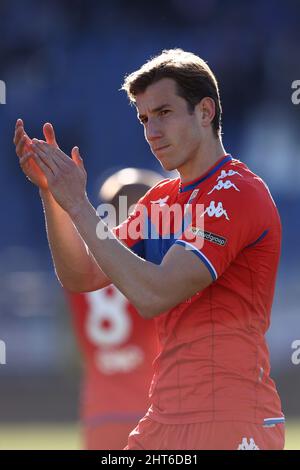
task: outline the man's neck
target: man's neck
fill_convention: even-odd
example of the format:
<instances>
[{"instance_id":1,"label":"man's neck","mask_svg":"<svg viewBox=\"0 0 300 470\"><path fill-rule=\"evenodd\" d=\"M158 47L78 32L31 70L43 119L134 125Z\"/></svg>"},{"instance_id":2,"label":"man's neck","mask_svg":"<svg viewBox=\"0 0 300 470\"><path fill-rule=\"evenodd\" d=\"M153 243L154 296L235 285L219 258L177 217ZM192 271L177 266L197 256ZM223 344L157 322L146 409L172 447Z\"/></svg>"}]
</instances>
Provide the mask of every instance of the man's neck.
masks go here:
<instances>
[{"instance_id":1,"label":"man's neck","mask_svg":"<svg viewBox=\"0 0 300 470\"><path fill-rule=\"evenodd\" d=\"M176 170L180 173L181 183L186 183L200 177L208 171L222 156L226 154L226 152L223 146L221 139L217 138L203 143L196 156L188 161L183 165Z\"/></svg>"}]
</instances>

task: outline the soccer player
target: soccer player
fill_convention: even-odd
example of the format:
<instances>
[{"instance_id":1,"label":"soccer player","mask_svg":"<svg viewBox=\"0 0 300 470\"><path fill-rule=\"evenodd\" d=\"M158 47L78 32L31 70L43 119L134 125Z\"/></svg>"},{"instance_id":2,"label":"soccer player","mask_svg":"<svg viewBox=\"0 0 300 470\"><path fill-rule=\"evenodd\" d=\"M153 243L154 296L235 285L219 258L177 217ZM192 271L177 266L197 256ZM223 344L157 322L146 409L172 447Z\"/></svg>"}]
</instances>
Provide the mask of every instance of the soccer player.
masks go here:
<instances>
[{"instance_id":1,"label":"soccer player","mask_svg":"<svg viewBox=\"0 0 300 470\"><path fill-rule=\"evenodd\" d=\"M15 140L21 166L26 174L34 163L47 180L47 190L41 190L48 230L48 237L58 277L63 285L75 291L96 290L113 282L133 304L144 318L155 318L160 348L154 367L154 376L151 386L151 407L128 438L128 449L282 449L284 445L284 418L279 397L270 374L270 360L265 335L270 323L270 316L280 252L281 226L277 210L266 184L243 163L225 152L221 138L221 107L217 81L209 66L198 56L180 49L164 51L126 78L123 86L135 108L152 152L166 170L178 169L178 178L164 180L155 186L140 200L134 213L105 238L106 227L89 201L86 192L86 171L78 148L73 149L71 159L59 149L36 139L30 142L24 131L22 122L18 120ZM67 236L61 229L56 216L61 210L74 228L73 246L66 244Z\"/></svg>"},{"instance_id":2,"label":"soccer player","mask_svg":"<svg viewBox=\"0 0 300 470\"><path fill-rule=\"evenodd\" d=\"M105 449L110 450L123 449L127 442L128 435L149 407L148 392L152 376L152 363L157 352L157 342L153 323L142 318L119 290L112 284L106 288L92 292L82 293L66 292L74 328L83 357L84 371L81 398L81 419L84 448L89 450L96 449ZM100 188L99 194L101 202L107 204L106 208L116 209L115 216L120 214L119 198L122 198L128 208L134 204L148 189L162 178L159 174L152 171L132 168L124 168L107 178Z\"/></svg>"}]
</instances>

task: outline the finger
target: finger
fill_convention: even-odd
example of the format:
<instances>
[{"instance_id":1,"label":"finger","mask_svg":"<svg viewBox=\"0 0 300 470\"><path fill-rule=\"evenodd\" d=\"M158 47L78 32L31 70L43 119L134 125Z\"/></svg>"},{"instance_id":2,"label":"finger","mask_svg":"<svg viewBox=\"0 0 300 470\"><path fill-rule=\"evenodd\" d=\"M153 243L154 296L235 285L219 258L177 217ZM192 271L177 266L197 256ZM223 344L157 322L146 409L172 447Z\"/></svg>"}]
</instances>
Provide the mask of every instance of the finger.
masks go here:
<instances>
[{"instance_id":1,"label":"finger","mask_svg":"<svg viewBox=\"0 0 300 470\"><path fill-rule=\"evenodd\" d=\"M33 153L34 152L30 151L25 153L19 158L19 162L22 168L26 163L27 163L30 158L33 158Z\"/></svg>"},{"instance_id":2,"label":"finger","mask_svg":"<svg viewBox=\"0 0 300 470\"><path fill-rule=\"evenodd\" d=\"M78 166L82 166L83 168L83 160L80 154L78 146L76 146L72 148L71 155L72 159Z\"/></svg>"},{"instance_id":3,"label":"finger","mask_svg":"<svg viewBox=\"0 0 300 470\"><path fill-rule=\"evenodd\" d=\"M63 152L58 148L55 148L47 143L43 141L35 139L33 139L33 144L36 145L36 149L40 149L40 151L44 153L44 155L48 157L46 158L51 158L58 168L63 169L69 168L71 159Z\"/></svg>"},{"instance_id":4,"label":"finger","mask_svg":"<svg viewBox=\"0 0 300 470\"><path fill-rule=\"evenodd\" d=\"M15 129L16 127L16 129L20 126L24 127L23 120L19 118L18 118L16 122Z\"/></svg>"},{"instance_id":5,"label":"finger","mask_svg":"<svg viewBox=\"0 0 300 470\"><path fill-rule=\"evenodd\" d=\"M42 160L43 164L44 164L51 170L53 174L57 174L57 169L59 168L56 161L54 160L52 155L44 150L41 142L37 142L37 139L33 139L32 150L33 150L33 154L35 158L35 162L38 159Z\"/></svg>"},{"instance_id":6,"label":"finger","mask_svg":"<svg viewBox=\"0 0 300 470\"><path fill-rule=\"evenodd\" d=\"M42 171L46 177L48 182L52 180L51 179L54 175L53 171L52 170L49 165L44 162L42 158L33 153L33 156L32 156L35 162Z\"/></svg>"},{"instance_id":7,"label":"finger","mask_svg":"<svg viewBox=\"0 0 300 470\"><path fill-rule=\"evenodd\" d=\"M58 145L57 143L54 129L51 123L45 123L43 127L43 133L45 137L47 143L56 147L58 147Z\"/></svg>"},{"instance_id":8,"label":"finger","mask_svg":"<svg viewBox=\"0 0 300 470\"><path fill-rule=\"evenodd\" d=\"M18 142L17 146L16 147L16 154L20 157L21 157L25 149L25 145L27 144L27 138L25 134L23 134L23 135Z\"/></svg>"},{"instance_id":9,"label":"finger","mask_svg":"<svg viewBox=\"0 0 300 470\"><path fill-rule=\"evenodd\" d=\"M66 154L59 148L55 148L53 151L54 155L59 158L62 163L69 164L71 162L71 158Z\"/></svg>"},{"instance_id":10,"label":"finger","mask_svg":"<svg viewBox=\"0 0 300 470\"><path fill-rule=\"evenodd\" d=\"M35 153L39 155L48 166L55 172L55 168L63 169L66 167L66 163L68 163L63 160L69 159L60 149L56 149L51 146L47 143L43 141L37 139L33 139L33 143L32 146Z\"/></svg>"},{"instance_id":11,"label":"finger","mask_svg":"<svg viewBox=\"0 0 300 470\"><path fill-rule=\"evenodd\" d=\"M19 142L23 136L26 138L26 144L28 144L28 146L31 142L31 140L27 134L24 129L23 124L20 124L16 129L13 141L17 148L17 146Z\"/></svg>"},{"instance_id":12,"label":"finger","mask_svg":"<svg viewBox=\"0 0 300 470\"><path fill-rule=\"evenodd\" d=\"M49 152L49 148L45 146L48 145L44 142L34 138L32 141L32 148L35 153L47 156Z\"/></svg>"},{"instance_id":13,"label":"finger","mask_svg":"<svg viewBox=\"0 0 300 470\"><path fill-rule=\"evenodd\" d=\"M22 136L25 134L24 129L22 125L18 125L20 126L16 127L14 135L14 140L13 140L15 145L17 145L17 144Z\"/></svg>"}]
</instances>

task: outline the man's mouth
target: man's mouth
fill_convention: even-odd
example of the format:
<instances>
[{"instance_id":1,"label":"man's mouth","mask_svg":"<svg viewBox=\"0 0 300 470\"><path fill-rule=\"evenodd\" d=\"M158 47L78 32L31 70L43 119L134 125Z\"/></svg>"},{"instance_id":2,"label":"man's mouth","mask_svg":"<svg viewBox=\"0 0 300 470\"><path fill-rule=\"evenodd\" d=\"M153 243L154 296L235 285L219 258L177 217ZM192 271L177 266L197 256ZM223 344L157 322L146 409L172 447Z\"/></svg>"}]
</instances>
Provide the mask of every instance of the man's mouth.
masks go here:
<instances>
[{"instance_id":1,"label":"man's mouth","mask_svg":"<svg viewBox=\"0 0 300 470\"><path fill-rule=\"evenodd\" d=\"M157 152L165 149L169 147L171 145L165 145L163 146L158 147L154 149L153 148L153 152Z\"/></svg>"}]
</instances>

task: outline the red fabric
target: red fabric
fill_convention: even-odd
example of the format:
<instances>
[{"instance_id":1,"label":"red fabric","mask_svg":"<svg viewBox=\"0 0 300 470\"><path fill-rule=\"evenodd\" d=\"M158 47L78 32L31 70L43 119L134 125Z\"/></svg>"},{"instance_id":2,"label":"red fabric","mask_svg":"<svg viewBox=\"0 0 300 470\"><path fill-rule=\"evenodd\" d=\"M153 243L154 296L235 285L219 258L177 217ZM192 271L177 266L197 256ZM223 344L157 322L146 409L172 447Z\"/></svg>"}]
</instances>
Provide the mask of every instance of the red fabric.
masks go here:
<instances>
[{"instance_id":1,"label":"red fabric","mask_svg":"<svg viewBox=\"0 0 300 470\"><path fill-rule=\"evenodd\" d=\"M84 449L89 450L122 450L127 443L128 437L134 426L128 423L108 423L104 425L96 427L85 427L83 430L83 436Z\"/></svg>"},{"instance_id":2,"label":"red fabric","mask_svg":"<svg viewBox=\"0 0 300 470\"><path fill-rule=\"evenodd\" d=\"M273 427L264 427L261 425L251 423L234 421L185 424L181 425L175 424L163 424L153 421L149 418L144 418L131 433L128 439L126 450L284 450L285 434L284 424L277 424Z\"/></svg>"}]
</instances>

